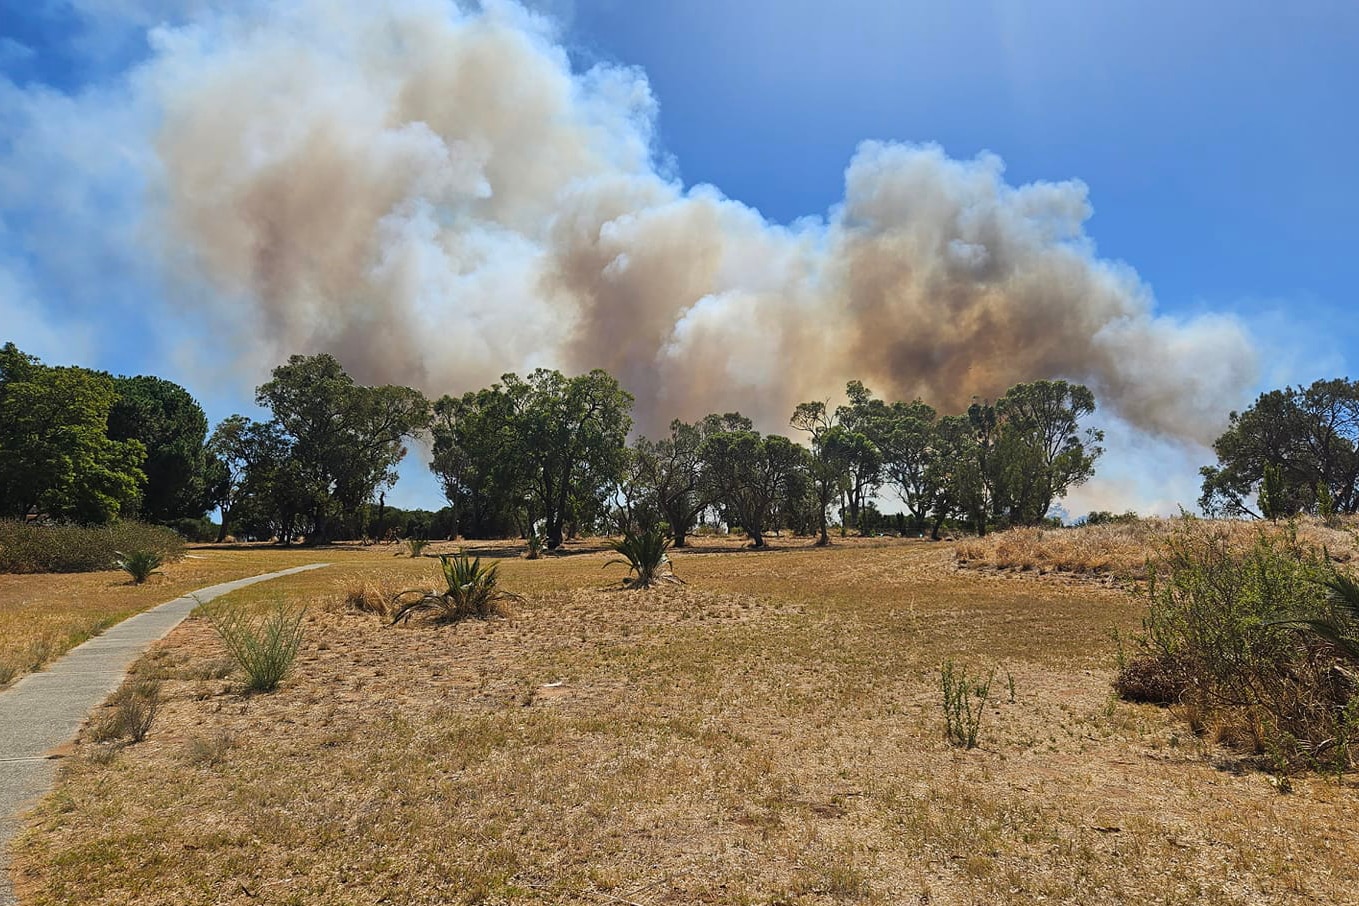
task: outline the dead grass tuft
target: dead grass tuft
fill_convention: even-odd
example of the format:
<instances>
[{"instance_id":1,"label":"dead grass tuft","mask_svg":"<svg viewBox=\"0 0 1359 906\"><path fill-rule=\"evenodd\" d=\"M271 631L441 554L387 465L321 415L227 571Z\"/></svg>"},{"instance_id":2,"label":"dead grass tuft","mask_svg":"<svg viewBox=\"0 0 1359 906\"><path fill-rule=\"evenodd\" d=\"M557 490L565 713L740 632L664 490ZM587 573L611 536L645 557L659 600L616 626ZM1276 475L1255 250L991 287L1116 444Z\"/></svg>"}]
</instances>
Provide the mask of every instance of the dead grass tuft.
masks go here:
<instances>
[{"instance_id":1,"label":"dead grass tuft","mask_svg":"<svg viewBox=\"0 0 1359 906\"><path fill-rule=\"evenodd\" d=\"M957 542L954 559L963 568L1017 571L1055 572L1122 581L1144 580L1164 553L1167 540L1176 534L1225 538L1231 548L1245 551L1264 533L1274 537L1289 531L1289 525L1239 520L1206 520L1192 518L1150 518L1108 524L1059 528L1017 528ZM1359 555L1359 518L1350 518L1333 526L1315 517L1301 517L1295 523L1299 542L1318 550L1325 549L1336 562L1349 562Z\"/></svg>"}]
</instances>

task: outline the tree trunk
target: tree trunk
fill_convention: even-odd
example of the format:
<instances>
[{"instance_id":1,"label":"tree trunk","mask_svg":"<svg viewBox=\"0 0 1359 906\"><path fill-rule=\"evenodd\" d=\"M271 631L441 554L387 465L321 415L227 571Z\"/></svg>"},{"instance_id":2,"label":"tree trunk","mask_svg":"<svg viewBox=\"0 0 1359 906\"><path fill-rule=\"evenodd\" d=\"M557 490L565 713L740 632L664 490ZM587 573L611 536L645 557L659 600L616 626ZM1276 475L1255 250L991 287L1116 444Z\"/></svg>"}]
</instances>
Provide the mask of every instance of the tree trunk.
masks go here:
<instances>
[{"instance_id":1,"label":"tree trunk","mask_svg":"<svg viewBox=\"0 0 1359 906\"><path fill-rule=\"evenodd\" d=\"M765 544L763 534L761 531L747 529L747 533L751 539L751 548L758 549L764 548Z\"/></svg>"},{"instance_id":2,"label":"tree trunk","mask_svg":"<svg viewBox=\"0 0 1359 906\"><path fill-rule=\"evenodd\" d=\"M228 523L230 516L230 509L223 508L221 512L221 523L219 527L216 543L220 544L224 542L228 533Z\"/></svg>"}]
</instances>

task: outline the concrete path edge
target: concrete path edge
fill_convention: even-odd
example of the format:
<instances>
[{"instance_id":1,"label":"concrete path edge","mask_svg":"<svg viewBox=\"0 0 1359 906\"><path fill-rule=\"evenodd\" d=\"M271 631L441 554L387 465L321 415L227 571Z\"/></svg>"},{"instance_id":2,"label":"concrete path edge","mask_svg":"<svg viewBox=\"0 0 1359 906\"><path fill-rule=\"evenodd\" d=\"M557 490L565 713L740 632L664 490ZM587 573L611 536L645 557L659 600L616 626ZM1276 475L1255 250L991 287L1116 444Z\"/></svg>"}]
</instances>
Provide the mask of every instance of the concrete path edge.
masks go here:
<instances>
[{"instance_id":1,"label":"concrete path edge","mask_svg":"<svg viewBox=\"0 0 1359 906\"><path fill-rule=\"evenodd\" d=\"M89 714L122 684L130 667L151 644L167 635L199 605L250 585L330 565L326 563L315 563L205 587L130 617L68 652L42 671L27 675L0 694L0 906L16 906L9 861L9 843L21 826L20 814L51 786L57 763L48 753L72 739Z\"/></svg>"}]
</instances>

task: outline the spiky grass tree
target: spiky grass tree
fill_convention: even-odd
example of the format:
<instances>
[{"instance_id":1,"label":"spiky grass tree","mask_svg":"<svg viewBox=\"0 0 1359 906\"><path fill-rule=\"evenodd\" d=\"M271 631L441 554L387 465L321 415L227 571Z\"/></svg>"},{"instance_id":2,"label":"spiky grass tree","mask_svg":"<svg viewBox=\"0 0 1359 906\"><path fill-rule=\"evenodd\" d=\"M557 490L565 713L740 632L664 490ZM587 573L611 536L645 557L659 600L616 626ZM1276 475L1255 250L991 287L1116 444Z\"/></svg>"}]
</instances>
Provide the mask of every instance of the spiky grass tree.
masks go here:
<instances>
[{"instance_id":1,"label":"spiky grass tree","mask_svg":"<svg viewBox=\"0 0 1359 906\"><path fill-rule=\"evenodd\" d=\"M620 564L628 566L631 578L625 581L630 588L645 588L660 582L682 582L674 573L668 553L670 541L660 529L654 529L644 532L627 532L621 539L608 542L609 547L620 556L608 562L605 566Z\"/></svg>"},{"instance_id":2,"label":"spiky grass tree","mask_svg":"<svg viewBox=\"0 0 1359 906\"><path fill-rule=\"evenodd\" d=\"M417 612L430 612L437 622L453 622L470 618L485 619L505 613L504 601L508 599L522 600L521 596L502 590L498 584L498 564L483 566L480 556L474 559L462 552L455 555L443 554L439 555L446 588L444 592L412 590L404 592L396 596L393 624L407 620Z\"/></svg>"},{"instance_id":3,"label":"spiky grass tree","mask_svg":"<svg viewBox=\"0 0 1359 906\"><path fill-rule=\"evenodd\" d=\"M131 576L134 584L143 584L151 575L158 574L163 563L163 559L160 554L147 550L139 550L126 554L120 553L116 566Z\"/></svg>"}]
</instances>

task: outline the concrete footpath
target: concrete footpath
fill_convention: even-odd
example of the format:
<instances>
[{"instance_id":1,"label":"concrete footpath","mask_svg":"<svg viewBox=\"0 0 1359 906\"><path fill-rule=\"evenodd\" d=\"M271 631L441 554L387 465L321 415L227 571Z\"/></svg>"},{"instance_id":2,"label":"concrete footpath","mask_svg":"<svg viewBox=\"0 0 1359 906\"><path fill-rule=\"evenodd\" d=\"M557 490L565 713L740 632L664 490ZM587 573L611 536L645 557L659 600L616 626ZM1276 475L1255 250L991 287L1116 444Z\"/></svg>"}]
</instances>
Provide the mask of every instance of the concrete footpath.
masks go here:
<instances>
[{"instance_id":1,"label":"concrete footpath","mask_svg":"<svg viewBox=\"0 0 1359 906\"><path fill-rule=\"evenodd\" d=\"M128 669L150 644L164 637L200 604L246 586L329 565L317 563L206 587L131 617L68 652L41 672L28 675L0 694L0 906L12 906L16 903L11 880L8 845L20 826L19 813L52 785L57 761L47 753L72 739L88 714L121 685Z\"/></svg>"}]
</instances>

